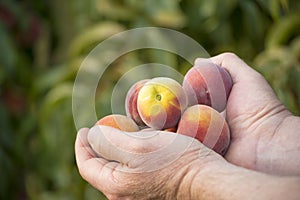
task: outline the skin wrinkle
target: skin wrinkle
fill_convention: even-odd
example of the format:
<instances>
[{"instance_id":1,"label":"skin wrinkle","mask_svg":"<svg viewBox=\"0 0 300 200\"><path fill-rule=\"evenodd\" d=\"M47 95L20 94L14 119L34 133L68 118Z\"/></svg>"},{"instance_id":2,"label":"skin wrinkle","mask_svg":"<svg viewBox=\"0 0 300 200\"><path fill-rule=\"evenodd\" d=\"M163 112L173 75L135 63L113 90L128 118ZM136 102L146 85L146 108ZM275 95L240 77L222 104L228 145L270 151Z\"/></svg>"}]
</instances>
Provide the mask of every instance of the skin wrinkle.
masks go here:
<instances>
[{"instance_id":1,"label":"skin wrinkle","mask_svg":"<svg viewBox=\"0 0 300 200\"><path fill-rule=\"evenodd\" d=\"M284 116L284 118L277 124L275 129L267 134L269 136L266 140L262 140L262 138L261 136L265 136L264 134L260 136L257 141L254 150L255 150L254 157L254 168L255 170L259 170L260 169L259 164L260 157L262 148L266 148L266 141L270 141L267 143L270 144L274 138L278 133L279 128L281 127L283 123L290 115L289 113L288 115ZM287 111L285 107L281 104L276 106L278 108L276 112L270 114L270 116L265 115L265 117L267 117L270 119L265 119L270 121L271 117L277 117L282 113ZM265 124L263 119L260 123L254 130L255 131ZM272 158L270 158L270 164L272 164Z\"/></svg>"},{"instance_id":2,"label":"skin wrinkle","mask_svg":"<svg viewBox=\"0 0 300 200\"><path fill-rule=\"evenodd\" d=\"M91 169L89 167L90 165L88 161L92 162L91 158L90 160L86 161L85 164L84 166L83 164L81 171L80 169L80 173L84 178L85 176L85 179L89 177L89 175L84 172L86 172ZM99 177L98 179L94 179L94 180L90 182L91 185L95 187L98 187L99 184L100 186L99 181ZM99 168L99 172L101 172L103 168L101 168L103 167ZM100 178L100 174L96 174L95 176L97 177L98 175Z\"/></svg>"},{"instance_id":3,"label":"skin wrinkle","mask_svg":"<svg viewBox=\"0 0 300 200\"><path fill-rule=\"evenodd\" d=\"M251 128L253 125L254 129L254 132L262 126L264 125L265 121L271 120L269 119L272 117L276 117L282 113L286 111L286 109L282 104L278 102L278 104L271 107L264 111L264 110L255 114L254 116L249 116L254 119L250 126Z\"/></svg>"},{"instance_id":4,"label":"skin wrinkle","mask_svg":"<svg viewBox=\"0 0 300 200\"><path fill-rule=\"evenodd\" d=\"M252 144L254 144L253 150L254 148L254 157L252 163L252 167L249 167L256 170L260 167L258 165L261 146L265 146L265 142L263 141L261 136L265 136L265 134L261 135L256 134L255 133L261 132L257 130L265 125L264 123L266 120L270 120L270 118L275 117L279 115L283 112L287 110L285 108L282 104L278 104L273 107L266 110L262 110L261 112L250 114L252 115L247 114L247 118L250 119L255 117L256 115L255 119L261 119L257 121L253 120L250 120L254 122L245 123L245 127L244 125L243 128L247 128L247 130L250 130L250 134L254 133L254 135L256 135L256 141ZM240 139L245 139L243 138L245 137L240 134L235 134L239 136L240 137L233 137L231 142L235 142ZM245 118L245 115L241 116L239 117L241 118ZM240 121L237 117L235 120Z\"/></svg>"},{"instance_id":5,"label":"skin wrinkle","mask_svg":"<svg viewBox=\"0 0 300 200\"><path fill-rule=\"evenodd\" d=\"M156 179L156 177L160 177L161 175L164 176L164 173L159 173L159 175L155 177L154 176L155 181L153 182L155 182L159 183L155 185L151 184L149 185L151 185L151 189L149 191L150 194L158 194L155 196L151 197L151 199L166 199L167 195L167 194L162 191L165 191L160 189L163 188L165 186L165 182L162 180L166 180L165 177L162 179ZM153 180L152 181L153 175L152 177L152 173L148 174L151 175L146 179L149 180L151 183ZM148 185L150 184L146 184L144 185Z\"/></svg>"},{"instance_id":6,"label":"skin wrinkle","mask_svg":"<svg viewBox=\"0 0 300 200\"><path fill-rule=\"evenodd\" d=\"M236 116L235 118L231 119L231 120L228 125L230 126L228 127L234 127L234 130L236 126L237 127L241 125L242 128L248 128L252 125L250 124L244 122L246 121L248 117L248 114L244 114L242 115ZM233 138L231 139L237 139L242 138L245 136L241 134L234 134L230 136ZM241 123L241 121L242 121L245 123ZM246 120L243 120L244 119L246 118Z\"/></svg>"},{"instance_id":7,"label":"skin wrinkle","mask_svg":"<svg viewBox=\"0 0 300 200\"><path fill-rule=\"evenodd\" d=\"M268 143L269 146L264 145L266 144L262 144L263 146L259 149L269 148L273 148L274 144L276 144L279 142L275 140L279 137L280 139L280 134L282 134L282 132L280 132L281 129L287 120L294 117L292 114L288 113L288 115L284 116L283 120L280 121L269 138L265 139L269 142ZM274 164L274 162L276 162L275 165L277 164L277 168L278 168L280 172L280 170L285 163L280 163L279 167L278 164L276 160L277 158L275 157L274 159L274 154L272 157L268 158L269 166L268 170L272 171L272 167ZM293 151L299 151L300 148L293 148L289 149L283 148L281 152L280 153L284 154ZM277 150L279 150L277 145ZM270 145L272 147L269 147Z\"/></svg>"},{"instance_id":8,"label":"skin wrinkle","mask_svg":"<svg viewBox=\"0 0 300 200\"><path fill-rule=\"evenodd\" d=\"M236 127L236 124L242 124L239 122L243 121L244 122L241 127L244 129L249 130L250 133L255 133L261 126L265 125L264 122L269 119L265 119L268 118L270 118L276 116L281 113L285 111L286 111L286 109L282 104L278 104L278 105L272 107L267 109L268 110L262 110L259 112L250 113L245 113L242 115L240 115L231 120L230 127ZM234 134L235 136L235 138L240 137L244 137L243 135L239 134ZM277 108L280 107L279 109ZM273 111L276 110L275 112Z\"/></svg>"},{"instance_id":9,"label":"skin wrinkle","mask_svg":"<svg viewBox=\"0 0 300 200\"><path fill-rule=\"evenodd\" d=\"M280 121L280 122L276 127L272 135L271 136L270 141L274 140L275 136L276 136L280 133L278 133L280 129L283 125L286 120L290 117L294 117L289 113L288 115L284 116L283 120Z\"/></svg>"},{"instance_id":10,"label":"skin wrinkle","mask_svg":"<svg viewBox=\"0 0 300 200\"><path fill-rule=\"evenodd\" d=\"M211 180L216 177L214 175L214 173L211 173L211 169L212 170L210 167L206 167L202 169L197 169L200 170L196 173L191 182L189 190L190 192L191 198L195 199L196 197L198 198L200 197L194 195L201 194L200 198L201 197L205 197L204 196L208 199L212 199L212 198L211 194L207 193L207 188L206 190L207 184L203 185L200 185L202 186L196 189L201 192L195 192L193 186L196 186L200 184L196 181L208 179ZM208 181L208 185L210 182L211 181ZM215 165L216 166L215 164L213 167L213 169ZM199 178L200 177L202 178Z\"/></svg>"},{"instance_id":11,"label":"skin wrinkle","mask_svg":"<svg viewBox=\"0 0 300 200\"><path fill-rule=\"evenodd\" d=\"M91 156L91 158L93 158L98 156L100 155L96 155L98 154L94 151L93 150L91 147L91 146L87 147L83 147L84 149L88 151L88 152Z\"/></svg>"},{"instance_id":12,"label":"skin wrinkle","mask_svg":"<svg viewBox=\"0 0 300 200\"><path fill-rule=\"evenodd\" d=\"M190 157L192 157L189 154L196 155L194 156L192 158L192 162L191 160L190 165L187 165L189 166L185 168L183 172L180 173L182 173L180 179L177 181L179 181L179 185L176 188L174 193L176 198L178 199L179 195L180 195L180 191L181 187L183 187L185 186L181 184L183 183L187 183L183 180L188 177L186 176L189 175L190 170L194 168L191 166L195 165L193 164L198 162L197 161L199 149L197 148L192 150L185 156ZM191 194L190 188L192 187L189 187L189 194ZM195 153L196 151L196 154ZM192 184L192 181L191 182Z\"/></svg>"},{"instance_id":13,"label":"skin wrinkle","mask_svg":"<svg viewBox=\"0 0 300 200\"><path fill-rule=\"evenodd\" d=\"M120 165L119 163L114 163L113 167L109 166L106 167L111 169L110 172L111 175L108 175L108 177L116 186L121 185L122 187L126 187L130 188L127 190L123 190L123 194L122 191L118 191L116 187L114 187L115 189L115 194L111 195L117 198L114 199L127 199L126 197L130 196L130 194L128 194L129 189L133 188L129 186L135 185L127 182L127 179L125 179L126 181L126 183L118 181L119 179L121 180L123 179L117 178L124 176L123 172L118 171L117 168L121 166Z\"/></svg>"},{"instance_id":14,"label":"skin wrinkle","mask_svg":"<svg viewBox=\"0 0 300 200\"><path fill-rule=\"evenodd\" d=\"M206 153L201 151L201 149L200 148L196 156L199 156L202 161L203 156L205 156L206 158L206 162L204 163L202 162L200 166L198 165L197 164L197 160L194 161L194 165L197 165L196 171L190 170L190 173L193 172L192 178L189 183L188 188L188 193L190 198L192 198L193 197L192 190L193 189L192 186L197 183L194 183L197 176L198 175L203 172L203 169L207 169L202 165L206 165L210 163L218 161L218 159L214 156L216 155L210 155L215 153L211 150L210 150L207 152ZM189 168L193 169L193 165L190 165ZM207 157L209 156L214 159L208 159ZM189 173L186 174L189 175ZM178 195L177 196L178 198Z\"/></svg>"},{"instance_id":15,"label":"skin wrinkle","mask_svg":"<svg viewBox=\"0 0 300 200\"><path fill-rule=\"evenodd\" d=\"M80 137L78 138L79 142L80 149L85 149L85 150L87 149L89 154L89 158L88 160L94 159L93 158L93 156L91 156L95 153L92 151L91 152L91 148L87 147L84 145L85 143L83 139L81 138L83 137ZM87 168L89 166L87 161L85 166L84 164L82 167L83 168L79 168L79 172L81 175L82 173L84 177L88 176L84 173L88 170L84 169ZM100 168L99 170L101 170Z\"/></svg>"},{"instance_id":16,"label":"skin wrinkle","mask_svg":"<svg viewBox=\"0 0 300 200\"><path fill-rule=\"evenodd\" d=\"M176 187L174 191L174 193L177 200L178 198L178 197L181 187L185 182L184 180L189 171L189 168L185 168L182 173L181 171L180 173L181 173L180 177L178 181L179 181L179 183Z\"/></svg>"},{"instance_id":17,"label":"skin wrinkle","mask_svg":"<svg viewBox=\"0 0 300 200\"><path fill-rule=\"evenodd\" d=\"M189 192L188 193L190 198L192 198L192 186L194 183L195 179L197 175L198 174L199 174L201 170L198 168L195 173L192 177L191 181L190 182Z\"/></svg>"},{"instance_id":18,"label":"skin wrinkle","mask_svg":"<svg viewBox=\"0 0 300 200\"><path fill-rule=\"evenodd\" d=\"M162 199L165 194L159 194L158 196L152 197L151 196L152 193L157 194L159 193L160 189L164 183L159 183L158 185L152 188L150 188L148 187L146 192L150 191L152 191L148 194L151 195L144 199L158 199L159 196L159 199ZM134 191L130 194L134 196L136 197L140 197L138 196L140 195L139 191ZM145 176L146 181L147 180L150 180L151 176L151 173L150 173ZM130 187L131 186L135 186L133 188L135 188L140 187L140 185L136 186L135 185L133 180L133 184L130 183L129 184L132 184L128 187L131 188L133 187ZM119 198L129 196L131 195L125 194L123 195L125 196L118 196L121 197ZM113 170L116 172L117 172L117 170ZM128 181L127 183L125 184L128 184ZM145 192L144 190L143 194ZM121 171L120 173L122 173ZM133 174L135 174L134 172ZM147 185L146 183L145 185ZM123 199L125 198L121 198ZM136 198L138 199L140 198ZM126 173L125 174L126 176ZM150 177L147 177L148 176ZM155 191L157 192L154 192Z\"/></svg>"},{"instance_id":19,"label":"skin wrinkle","mask_svg":"<svg viewBox=\"0 0 300 200\"><path fill-rule=\"evenodd\" d=\"M87 150L87 151L89 155L89 157L90 159L96 156L96 154L92 149L89 144L88 148L86 145L85 147L85 143L83 139L81 138L83 137L79 137L78 139L80 148L83 149Z\"/></svg>"},{"instance_id":20,"label":"skin wrinkle","mask_svg":"<svg viewBox=\"0 0 300 200\"><path fill-rule=\"evenodd\" d=\"M168 179L165 177L162 179L155 179L157 178L155 177L160 177L165 175L164 171L161 171L158 176L153 177L153 176L153 172L147 173L147 176L144 178L149 181L145 183L143 188L147 188L147 190L148 196L144 199L166 199L168 195L169 194L164 193L162 189L161 188L165 187L166 182L162 181ZM153 182L157 183L157 184L149 184L149 182ZM136 196L139 197L141 196L138 192ZM144 191L143 190L139 190L139 191L144 193ZM153 197L153 194L157 194L155 195ZM153 178L156 180L153 181ZM139 199L138 197L137 199ZM149 186L150 185L150 188ZM147 187L148 186L148 189Z\"/></svg>"},{"instance_id":21,"label":"skin wrinkle","mask_svg":"<svg viewBox=\"0 0 300 200\"><path fill-rule=\"evenodd\" d=\"M191 187L189 187L190 185L187 186L182 184L187 182L183 180L186 179L187 179L191 172L194 172L194 170L192 170L197 163L200 149L198 148L192 148L194 149L190 149L189 152L185 154L185 157L189 158L190 162L186 161L184 161L189 163L189 165L182 170L179 171L180 175L179 180L178 180L175 178L179 178L177 177L172 177L176 179L177 180L175 180L174 181L179 183L179 185L178 185L173 193L175 195L170 199L174 199L175 196L177 198L175 199L180 199L179 197L182 195L181 190L185 188L186 187L188 187L189 191L188 194L191 194L191 190L190 192ZM197 164L197 168L198 170L194 173L197 174L199 170L200 172L201 166L200 168ZM191 184L192 182L192 180L188 182ZM176 170L176 166L174 166L175 171ZM205 164L203 163L202 163L200 164ZM206 155L208 155L207 153ZM185 197L186 199L186 196Z\"/></svg>"},{"instance_id":22,"label":"skin wrinkle","mask_svg":"<svg viewBox=\"0 0 300 200\"><path fill-rule=\"evenodd\" d=\"M100 169L99 169L102 174L99 174L99 177L103 177L102 173L103 174L105 171L106 173L108 169L109 171L109 175L105 175L108 177L109 177L109 179L113 180L111 181L118 184L118 183L115 178L114 171L115 173L115 169L117 165L116 164L112 166L111 167L112 163L111 162L107 162L109 163L104 164L102 168ZM101 179L99 178L96 180L101 181ZM98 185L101 185L101 183L98 183Z\"/></svg>"}]
</instances>

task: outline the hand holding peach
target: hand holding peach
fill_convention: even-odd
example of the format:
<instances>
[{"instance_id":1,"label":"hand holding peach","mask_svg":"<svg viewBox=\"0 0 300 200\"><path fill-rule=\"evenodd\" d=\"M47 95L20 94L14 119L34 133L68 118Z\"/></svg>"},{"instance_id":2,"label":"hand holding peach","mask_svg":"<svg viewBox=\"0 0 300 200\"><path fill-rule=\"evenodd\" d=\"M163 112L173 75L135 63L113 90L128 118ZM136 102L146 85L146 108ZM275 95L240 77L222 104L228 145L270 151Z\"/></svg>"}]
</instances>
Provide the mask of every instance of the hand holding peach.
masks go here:
<instances>
[{"instance_id":1,"label":"hand holding peach","mask_svg":"<svg viewBox=\"0 0 300 200\"><path fill-rule=\"evenodd\" d=\"M232 199L233 192L236 199L250 198L271 199L282 199L286 198L295 199L299 198L299 139L300 119L288 112L275 96L271 88L263 78L235 55L226 53L210 59L228 69L236 85L233 89L226 108L227 117L232 133L232 141L224 159L198 142L194 142L192 138L168 132L159 131L157 141L143 140L139 143L135 138L116 130L105 127L105 131L82 129L78 132L75 148L77 162L79 171L83 178L106 195L109 199L118 199L123 198L136 199ZM183 133L186 129L194 126L196 130L192 130L186 134L198 138L203 138L203 144L210 140L210 129L221 134L215 142L208 142L208 146L215 148L219 141L226 141L228 128L223 118L217 115L215 110L203 105L196 105L188 108L182 115L178 128L178 133ZM190 140L193 144L176 161L159 170L149 172L141 171L148 167L153 168L153 163L160 162L171 153L176 152L179 145L190 144ZM161 141L168 143L172 135L181 140L180 144L172 146L166 155L156 150L161 148ZM144 159L143 152L156 152L158 156L150 159ZM96 143L103 140L102 133L106 133L111 142ZM133 152L134 156L143 154L139 163L135 157L129 157L127 152ZM127 151L119 151L117 147L123 147ZM150 131L154 130L150 128L139 131ZM218 152L223 153L222 147ZM99 156L96 156L95 152L99 152ZM252 192L260 188L256 193ZM137 169L141 173L136 173ZM225 183L226 187L221 186ZM211 135L215 138L215 134ZM220 138L224 135L224 139Z\"/></svg>"},{"instance_id":2,"label":"hand holding peach","mask_svg":"<svg viewBox=\"0 0 300 200\"><path fill-rule=\"evenodd\" d=\"M195 138L218 153L224 155L229 145L230 139L229 129L226 121L219 112L225 109L227 101L232 85L232 81L228 72L223 68L205 59L197 59L196 65L189 70L184 78L182 87L177 81L170 78L162 77L141 80L132 85L126 95L125 106L127 117L119 115L111 115L99 120L98 124L108 125L126 131L138 131L139 127L154 130L161 130L175 132Z\"/></svg>"}]
</instances>

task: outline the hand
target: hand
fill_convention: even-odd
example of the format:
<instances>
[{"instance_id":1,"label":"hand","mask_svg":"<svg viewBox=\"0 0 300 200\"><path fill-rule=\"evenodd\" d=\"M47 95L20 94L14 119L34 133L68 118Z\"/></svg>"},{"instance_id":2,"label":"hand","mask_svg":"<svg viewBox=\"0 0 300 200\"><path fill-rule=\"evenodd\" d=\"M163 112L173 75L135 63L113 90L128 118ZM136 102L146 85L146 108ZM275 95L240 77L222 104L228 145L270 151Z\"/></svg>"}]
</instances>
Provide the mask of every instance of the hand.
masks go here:
<instances>
[{"instance_id":1,"label":"hand","mask_svg":"<svg viewBox=\"0 0 300 200\"><path fill-rule=\"evenodd\" d=\"M75 150L77 163L81 176L97 189L101 191L110 199L221 199L281 199L285 198L290 199L298 199L300 194L299 189L300 177L287 177L271 176L235 166L227 162L220 156L211 150L207 148L192 138L167 132L144 132L132 133L134 137L113 128L97 126L90 129L81 129L78 133L75 145Z\"/></svg>"},{"instance_id":2,"label":"hand","mask_svg":"<svg viewBox=\"0 0 300 200\"><path fill-rule=\"evenodd\" d=\"M225 53L211 58L211 61L227 69L233 80L233 86L228 101L226 111L227 118L231 131L231 143L226 155L227 160L237 165L270 173L281 174L300 174L300 156L299 151L300 147L299 143L300 139L299 129L300 125L300 120L289 112L278 99L269 85L263 77L257 72L251 68L235 55L231 53Z\"/></svg>"},{"instance_id":3,"label":"hand","mask_svg":"<svg viewBox=\"0 0 300 200\"><path fill-rule=\"evenodd\" d=\"M207 168L214 163L218 165L226 163L223 158L197 141L190 137L168 132L156 131L152 131L132 133L125 133L113 128L102 126L96 126L90 129L81 129L78 133L75 145L76 158L79 171L83 178L96 188L103 192L109 199L191 199L190 189L195 175L201 174L202 169Z\"/></svg>"},{"instance_id":4,"label":"hand","mask_svg":"<svg viewBox=\"0 0 300 200\"><path fill-rule=\"evenodd\" d=\"M298 198L300 178L296 176L292 177L271 176L232 165L222 157L192 138L168 132L156 131L126 133L106 126L96 126L90 129L81 129L78 133L75 145L76 160L80 173L85 180L101 191L110 199L235 199L256 198L267 199ZM227 104L227 117L232 135L232 141L225 158L229 161L238 165L270 173L285 174L299 174L300 159L299 146L300 135L298 130L300 126L299 118L291 115L278 100L270 87L262 76L249 67L235 55L227 53L211 58L211 60L227 69L232 76L234 84Z\"/></svg>"}]
</instances>

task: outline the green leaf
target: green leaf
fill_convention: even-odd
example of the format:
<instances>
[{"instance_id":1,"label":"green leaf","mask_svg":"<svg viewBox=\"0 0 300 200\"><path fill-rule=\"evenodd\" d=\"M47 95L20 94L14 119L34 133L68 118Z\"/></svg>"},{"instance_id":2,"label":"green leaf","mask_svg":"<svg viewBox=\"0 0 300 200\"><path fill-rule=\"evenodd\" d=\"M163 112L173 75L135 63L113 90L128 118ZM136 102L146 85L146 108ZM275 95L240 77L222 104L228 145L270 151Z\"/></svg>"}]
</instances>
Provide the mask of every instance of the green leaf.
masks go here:
<instances>
[{"instance_id":1,"label":"green leaf","mask_svg":"<svg viewBox=\"0 0 300 200\"><path fill-rule=\"evenodd\" d=\"M65 83L63 83L57 86L51 90L49 92L46 96L44 101L41 107L41 119L43 124L47 124L47 118L51 113L53 111L53 107L54 107L63 100L72 97L73 87L73 83L67 82ZM70 107L71 109L71 104Z\"/></svg>"},{"instance_id":2,"label":"green leaf","mask_svg":"<svg viewBox=\"0 0 300 200\"><path fill-rule=\"evenodd\" d=\"M134 4L122 4L115 1L107 0L97 0L96 7L100 15L102 15L112 20L133 20L138 17L138 14L134 11L137 11L133 8L136 8L140 3L140 1L135 1Z\"/></svg>"},{"instance_id":3,"label":"green leaf","mask_svg":"<svg viewBox=\"0 0 300 200\"><path fill-rule=\"evenodd\" d=\"M88 28L75 38L72 43L70 49L70 54L71 58L75 58L83 53L87 53L86 50L91 50L91 46L94 46L93 47L109 37L120 32L124 30L123 26L119 24L114 22L106 21L107 22L103 22L93 25L94 26Z\"/></svg>"},{"instance_id":4,"label":"green leaf","mask_svg":"<svg viewBox=\"0 0 300 200\"><path fill-rule=\"evenodd\" d=\"M288 15L281 20L274 24L274 26L270 29L268 34L266 38L266 47L269 48L276 46L282 45L287 43L293 36L298 35L300 34L300 28L299 30L300 24L300 12L289 15Z\"/></svg>"},{"instance_id":5,"label":"green leaf","mask_svg":"<svg viewBox=\"0 0 300 200\"><path fill-rule=\"evenodd\" d=\"M183 28L186 23L186 19L184 14L180 9L178 5L178 1L170 0L163 0L165 1L158 0L146 0L142 2L144 3L142 8L145 12L146 17L149 17L154 24L154 25L172 28Z\"/></svg>"},{"instance_id":6,"label":"green leaf","mask_svg":"<svg viewBox=\"0 0 300 200\"><path fill-rule=\"evenodd\" d=\"M0 47L1 45L0 61L1 71L3 71L3 73L0 77L1 79L1 76L3 80L6 76L8 78L15 71L17 58L17 53L15 47L14 47L12 39L9 34L0 21ZM0 84L2 82L0 78Z\"/></svg>"}]
</instances>

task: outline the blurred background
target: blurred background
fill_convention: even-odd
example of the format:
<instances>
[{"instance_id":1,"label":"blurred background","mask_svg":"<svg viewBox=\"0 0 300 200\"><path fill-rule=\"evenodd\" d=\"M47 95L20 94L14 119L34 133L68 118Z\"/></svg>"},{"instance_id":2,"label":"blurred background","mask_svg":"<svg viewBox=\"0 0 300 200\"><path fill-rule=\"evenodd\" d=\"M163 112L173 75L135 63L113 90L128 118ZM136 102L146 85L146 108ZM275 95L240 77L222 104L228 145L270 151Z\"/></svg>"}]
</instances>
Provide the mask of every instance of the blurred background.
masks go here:
<instances>
[{"instance_id":1,"label":"blurred background","mask_svg":"<svg viewBox=\"0 0 300 200\"><path fill-rule=\"evenodd\" d=\"M300 1L296 0L133 0L72 0L64 1L54 0L50 1L42 0L1 0L0 5L0 145L0 199L37 199L41 200L56 199L106 199L103 195L82 180L77 171L74 155L74 144L76 132L72 114L72 90L77 71L84 58L97 44L116 33L136 27L153 26L164 27L180 31L196 40L212 55L228 51L234 52L266 77L283 103L296 115L300 115ZM112 88L121 75L134 66L153 61L163 64L166 60L177 70L184 74L191 66L176 55L160 51L149 50L135 51L120 57L106 73L101 89L97 90L96 99L97 114L99 118L110 113L110 98Z\"/></svg>"}]
</instances>

